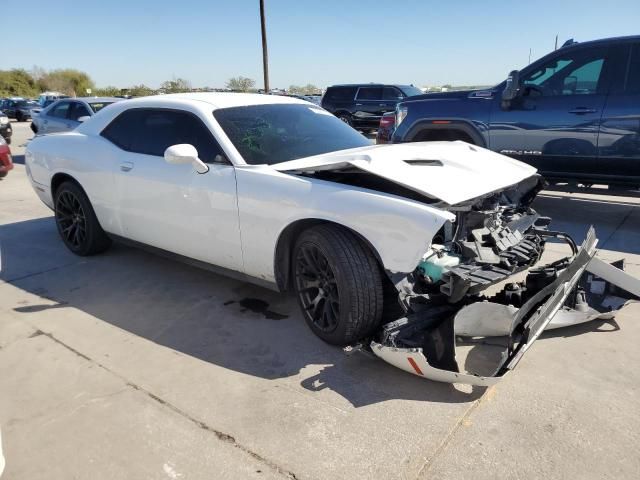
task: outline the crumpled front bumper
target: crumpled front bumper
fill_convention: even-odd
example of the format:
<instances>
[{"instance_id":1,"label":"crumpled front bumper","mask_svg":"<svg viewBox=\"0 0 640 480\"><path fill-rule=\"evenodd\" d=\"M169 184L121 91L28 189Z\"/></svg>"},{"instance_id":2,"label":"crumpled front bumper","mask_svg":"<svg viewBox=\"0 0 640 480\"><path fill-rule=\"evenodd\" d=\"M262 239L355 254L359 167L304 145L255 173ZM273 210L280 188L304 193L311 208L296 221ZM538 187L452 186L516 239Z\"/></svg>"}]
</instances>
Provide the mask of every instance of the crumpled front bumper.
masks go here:
<instances>
[{"instance_id":1,"label":"crumpled front bumper","mask_svg":"<svg viewBox=\"0 0 640 480\"><path fill-rule=\"evenodd\" d=\"M430 332L425 344L430 346L429 353L425 353L425 348L401 348L381 342L372 341L370 347L374 354L390 364L415 375L441 382L489 386L495 384L508 372L514 369L525 353L545 329L578 324L598 318L611 318L629 299L640 297L640 280L630 276L622 270L595 257L597 240L594 229L591 227L584 242L568 264L558 275L556 279L535 294L519 308L488 301L472 303L458 310L449 325L442 323ZM587 301L571 309L566 305L568 297L579 285L586 293ZM467 354L464 364L466 372L459 371L457 357L459 349ZM417 319L416 325L430 323Z\"/></svg>"}]
</instances>

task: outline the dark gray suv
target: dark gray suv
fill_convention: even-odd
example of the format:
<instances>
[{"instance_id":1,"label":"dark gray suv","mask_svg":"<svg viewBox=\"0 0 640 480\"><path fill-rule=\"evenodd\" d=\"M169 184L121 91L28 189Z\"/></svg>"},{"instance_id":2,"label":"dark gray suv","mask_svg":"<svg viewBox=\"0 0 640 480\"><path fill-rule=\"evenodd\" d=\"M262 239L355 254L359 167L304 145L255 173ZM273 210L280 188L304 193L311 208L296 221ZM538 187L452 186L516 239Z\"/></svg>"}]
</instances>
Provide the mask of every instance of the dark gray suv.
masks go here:
<instances>
[{"instance_id":1,"label":"dark gray suv","mask_svg":"<svg viewBox=\"0 0 640 480\"><path fill-rule=\"evenodd\" d=\"M360 84L338 85L328 87L321 101L321 106L355 128L366 131L377 129L381 118L384 113L394 111L397 103L413 96L423 94L419 89L411 85L391 85L368 83L370 84Z\"/></svg>"}]
</instances>

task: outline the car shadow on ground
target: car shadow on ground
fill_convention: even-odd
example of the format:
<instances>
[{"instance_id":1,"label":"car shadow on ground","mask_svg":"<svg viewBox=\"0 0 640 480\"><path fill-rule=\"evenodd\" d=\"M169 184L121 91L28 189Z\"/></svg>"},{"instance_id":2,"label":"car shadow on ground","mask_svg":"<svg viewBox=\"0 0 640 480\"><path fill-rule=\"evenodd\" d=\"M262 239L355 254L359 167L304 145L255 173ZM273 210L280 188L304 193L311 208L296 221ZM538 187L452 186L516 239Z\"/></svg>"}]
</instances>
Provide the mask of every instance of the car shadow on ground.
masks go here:
<instances>
[{"instance_id":1,"label":"car shadow on ground","mask_svg":"<svg viewBox=\"0 0 640 480\"><path fill-rule=\"evenodd\" d=\"M50 301L14 307L16 312L25 314L53 308L63 316L66 308L76 308L101 320L159 344L221 367L270 380L291 378L308 391L331 389L357 407L393 399L406 399L436 402L465 402L478 398L485 391L423 380L363 354L346 356L340 348L329 346L314 336L306 326L293 296L276 292L233 280L136 249L116 244L104 254L93 257L77 257L66 249L59 238L52 216L0 226L0 243L3 266L0 278ZM544 196L537 199L535 207L543 214L554 217L554 228L567 231L581 241L589 223L594 223L606 248L632 253L640 253L640 218L637 207L606 201L583 203L577 200ZM545 333L544 337L566 336L600 329L601 322Z\"/></svg>"},{"instance_id":2,"label":"car shadow on ground","mask_svg":"<svg viewBox=\"0 0 640 480\"><path fill-rule=\"evenodd\" d=\"M52 217L0 225L0 243L3 265L0 278L45 299L41 303L13 306L15 312L26 314L51 309L63 316L66 308L76 308L96 318L159 344L221 367L270 380L292 377L303 388L312 392L330 389L358 407L394 399L455 403L472 401L482 395L484 388L469 388L424 380L399 370L378 359L363 354L345 355L342 349L322 343L306 326L292 295L282 294L233 280L136 249L116 244L104 254L88 258L76 257L66 250L59 238Z\"/></svg>"}]
</instances>

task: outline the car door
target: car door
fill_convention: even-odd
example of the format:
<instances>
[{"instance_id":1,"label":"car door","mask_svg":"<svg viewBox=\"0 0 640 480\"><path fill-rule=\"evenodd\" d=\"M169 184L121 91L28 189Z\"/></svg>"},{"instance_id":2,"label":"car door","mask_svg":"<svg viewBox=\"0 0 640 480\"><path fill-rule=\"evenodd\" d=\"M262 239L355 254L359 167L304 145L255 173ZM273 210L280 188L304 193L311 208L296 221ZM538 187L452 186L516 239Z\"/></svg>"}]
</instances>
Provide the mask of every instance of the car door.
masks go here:
<instances>
[{"instance_id":1,"label":"car door","mask_svg":"<svg viewBox=\"0 0 640 480\"><path fill-rule=\"evenodd\" d=\"M354 120L368 123L377 124L384 111L383 90L383 86L364 86L359 88L355 98Z\"/></svg>"},{"instance_id":2,"label":"car door","mask_svg":"<svg viewBox=\"0 0 640 480\"><path fill-rule=\"evenodd\" d=\"M382 114L395 111L396 104L406 98L406 96L401 90L396 87L392 86L384 86L383 90L381 106L381 110Z\"/></svg>"},{"instance_id":3,"label":"car door","mask_svg":"<svg viewBox=\"0 0 640 480\"><path fill-rule=\"evenodd\" d=\"M640 41L631 44L619 45L616 57L620 59L621 68L618 75L614 75L613 85L607 99L602 118L598 142L599 157L594 169L595 173L604 178L608 177L637 184L640 182Z\"/></svg>"},{"instance_id":4,"label":"car door","mask_svg":"<svg viewBox=\"0 0 640 480\"><path fill-rule=\"evenodd\" d=\"M500 99L496 97L492 105L490 120L490 148L531 164L547 175L566 177L590 177L597 158L597 142L599 125L605 102L608 85L610 65L607 47L569 48L521 72L521 92L508 109L501 108Z\"/></svg>"},{"instance_id":5,"label":"car door","mask_svg":"<svg viewBox=\"0 0 640 480\"><path fill-rule=\"evenodd\" d=\"M67 113L67 120L66 125L69 130L75 129L80 123L79 119L82 117L86 117L91 116L91 113L87 107L83 102L75 101L70 103L71 104L69 109Z\"/></svg>"},{"instance_id":6,"label":"car door","mask_svg":"<svg viewBox=\"0 0 640 480\"><path fill-rule=\"evenodd\" d=\"M51 106L51 108L41 117L41 133L56 133L69 130L69 122L67 118L67 115L71 107L72 101L61 101Z\"/></svg>"},{"instance_id":7,"label":"car door","mask_svg":"<svg viewBox=\"0 0 640 480\"><path fill-rule=\"evenodd\" d=\"M195 113L182 110L145 108L125 110L102 132L102 136L113 143L117 167L115 174L117 214L124 234L127 238L171 252L232 270L242 271L242 259L236 195L236 179L234 167L226 160L215 138L209 129ZM164 160L163 155L168 146L186 143L193 145L198 151L200 159L208 165L209 171L203 174L197 173L192 165L171 165Z\"/></svg>"}]
</instances>

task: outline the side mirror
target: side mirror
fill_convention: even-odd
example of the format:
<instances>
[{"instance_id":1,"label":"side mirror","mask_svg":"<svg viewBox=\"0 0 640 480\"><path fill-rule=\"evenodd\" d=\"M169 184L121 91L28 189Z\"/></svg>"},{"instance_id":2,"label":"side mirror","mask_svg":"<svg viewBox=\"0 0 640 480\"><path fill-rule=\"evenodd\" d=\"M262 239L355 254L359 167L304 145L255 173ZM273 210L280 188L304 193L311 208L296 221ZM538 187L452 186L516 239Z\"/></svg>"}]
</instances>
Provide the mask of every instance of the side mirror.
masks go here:
<instances>
[{"instance_id":1,"label":"side mirror","mask_svg":"<svg viewBox=\"0 0 640 480\"><path fill-rule=\"evenodd\" d=\"M82 123L83 122L84 122L89 119L90 119L90 116L82 116L78 118L77 121Z\"/></svg>"},{"instance_id":2,"label":"side mirror","mask_svg":"<svg viewBox=\"0 0 640 480\"><path fill-rule=\"evenodd\" d=\"M197 172L201 174L208 172L209 168L206 164L199 159L197 151L195 147L189 144L177 144L167 148L164 153L164 158L167 163L176 165L185 164L192 164Z\"/></svg>"},{"instance_id":3,"label":"side mirror","mask_svg":"<svg viewBox=\"0 0 640 480\"><path fill-rule=\"evenodd\" d=\"M502 97L501 105L503 109L509 109L514 99L519 95L520 91L520 84L519 71L515 70L510 72L506 82L506 85L502 93Z\"/></svg>"}]
</instances>

